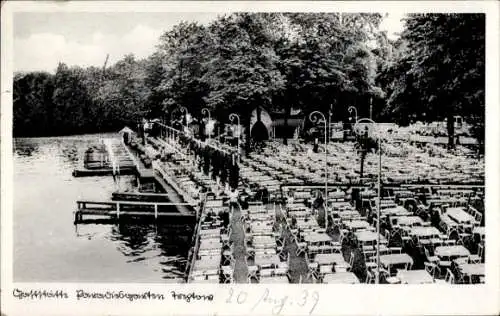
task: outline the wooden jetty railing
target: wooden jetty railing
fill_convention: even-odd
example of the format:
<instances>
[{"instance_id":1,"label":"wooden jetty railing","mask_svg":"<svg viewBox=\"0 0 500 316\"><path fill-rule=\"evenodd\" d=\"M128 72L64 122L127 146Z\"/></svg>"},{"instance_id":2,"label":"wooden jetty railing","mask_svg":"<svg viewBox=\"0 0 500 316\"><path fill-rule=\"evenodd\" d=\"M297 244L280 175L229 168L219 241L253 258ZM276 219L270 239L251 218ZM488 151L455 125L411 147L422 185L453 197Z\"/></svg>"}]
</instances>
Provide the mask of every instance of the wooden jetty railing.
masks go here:
<instances>
[{"instance_id":1,"label":"wooden jetty railing","mask_svg":"<svg viewBox=\"0 0 500 316\"><path fill-rule=\"evenodd\" d=\"M185 272L186 278L186 282L190 283L189 282L189 281L194 270L194 265L198 255L200 244L200 238L202 222L203 217L201 216L204 212L206 205L207 198L206 195L203 199L203 201L199 210L199 216L197 217L197 221L195 231L193 236L194 240L194 246L190 249L192 249L191 256L190 260L187 266L187 271Z\"/></svg>"},{"instance_id":2,"label":"wooden jetty railing","mask_svg":"<svg viewBox=\"0 0 500 316\"><path fill-rule=\"evenodd\" d=\"M117 192L113 192L112 197L119 196L123 196L134 197L143 198L141 197L148 198L152 198L169 199L170 201L170 195L165 193L161 193L141 192L135 192L119 191L115 191ZM177 206L178 204L177 202L176 204L174 200L174 202Z\"/></svg>"},{"instance_id":3,"label":"wooden jetty railing","mask_svg":"<svg viewBox=\"0 0 500 316\"><path fill-rule=\"evenodd\" d=\"M156 219L159 217L194 217L197 214L185 212L179 212L177 207L177 212L169 212L160 210L160 207L171 206L197 206L191 203L154 202L122 201L91 201L79 200L77 203L77 210L75 213L75 223L81 222L83 219L83 215L98 215L115 217L119 219L120 215L137 216L152 216Z\"/></svg>"}]
</instances>

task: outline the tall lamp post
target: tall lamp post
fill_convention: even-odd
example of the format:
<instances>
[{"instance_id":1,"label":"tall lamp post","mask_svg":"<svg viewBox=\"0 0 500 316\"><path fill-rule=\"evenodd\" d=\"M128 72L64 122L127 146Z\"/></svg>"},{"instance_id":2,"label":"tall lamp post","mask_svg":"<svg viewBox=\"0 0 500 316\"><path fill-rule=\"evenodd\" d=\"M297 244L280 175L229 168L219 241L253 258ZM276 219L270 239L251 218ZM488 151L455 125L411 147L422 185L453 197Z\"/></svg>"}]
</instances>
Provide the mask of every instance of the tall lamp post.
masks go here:
<instances>
[{"instance_id":1,"label":"tall lamp post","mask_svg":"<svg viewBox=\"0 0 500 316\"><path fill-rule=\"evenodd\" d=\"M180 132L182 133L183 131L177 131L175 128L175 131L172 127L173 136L172 134L174 140L176 140L179 135ZM183 106L182 105L179 109L179 111L185 115L188 113L186 108ZM174 114L176 110L173 110L171 113L171 124L173 121L173 114ZM187 116L186 118L186 123L187 121Z\"/></svg>"},{"instance_id":2,"label":"tall lamp post","mask_svg":"<svg viewBox=\"0 0 500 316\"><path fill-rule=\"evenodd\" d=\"M184 114L186 122L186 129L189 130L189 124L187 115L189 114L186 107L182 106L180 107L180 111Z\"/></svg>"},{"instance_id":3,"label":"tall lamp post","mask_svg":"<svg viewBox=\"0 0 500 316\"><path fill-rule=\"evenodd\" d=\"M329 120L328 121L328 143L330 142L332 135L331 122L332 114L332 110L333 106L331 103L330 106L328 113Z\"/></svg>"},{"instance_id":4,"label":"tall lamp post","mask_svg":"<svg viewBox=\"0 0 500 316\"><path fill-rule=\"evenodd\" d=\"M170 123L169 125L172 129L171 131L169 128L169 133L171 137L169 138L173 141L175 139L175 135L173 131L173 126L174 126L173 123L174 119L173 116L175 112L175 110L171 110L173 111L170 114Z\"/></svg>"},{"instance_id":5,"label":"tall lamp post","mask_svg":"<svg viewBox=\"0 0 500 316\"><path fill-rule=\"evenodd\" d=\"M206 114L208 117L207 126L210 123L211 117L210 111L206 108L202 108L201 112L202 114ZM210 134L212 133L208 132L208 141L210 141Z\"/></svg>"},{"instance_id":6,"label":"tall lamp post","mask_svg":"<svg viewBox=\"0 0 500 316\"><path fill-rule=\"evenodd\" d=\"M376 229L377 233L377 247L376 251L377 255L377 268L376 283L378 284L380 281L380 215L381 193L381 139L379 134L377 132L377 138L379 158L378 169L377 199L378 200L377 207L377 225ZM371 123L375 129L376 123L372 119L366 118L362 118L357 120L354 126L355 132L362 137L363 137L361 129L359 124L364 123Z\"/></svg>"},{"instance_id":7,"label":"tall lamp post","mask_svg":"<svg viewBox=\"0 0 500 316\"><path fill-rule=\"evenodd\" d=\"M229 116L230 121L233 122L235 118L236 120L237 118L238 131L237 148L238 160L238 164L240 160L240 118L238 114L232 113Z\"/></svg>"},{"instance_id":8,"label":"tall lamp post","mask_svg":"<svg viewBox=\"0 0 500 316\"><path fill-rule=\"evenodd\" d=\"M327 121L323 113L319 111L312 111L309 116L309 120L314 124L316 124L322 118L324 123L325 129L324 139L325 149L325 229L329 228L328 227L328 164L327 157L328 159L327 146Z\"/></svg>"}]
</instances>

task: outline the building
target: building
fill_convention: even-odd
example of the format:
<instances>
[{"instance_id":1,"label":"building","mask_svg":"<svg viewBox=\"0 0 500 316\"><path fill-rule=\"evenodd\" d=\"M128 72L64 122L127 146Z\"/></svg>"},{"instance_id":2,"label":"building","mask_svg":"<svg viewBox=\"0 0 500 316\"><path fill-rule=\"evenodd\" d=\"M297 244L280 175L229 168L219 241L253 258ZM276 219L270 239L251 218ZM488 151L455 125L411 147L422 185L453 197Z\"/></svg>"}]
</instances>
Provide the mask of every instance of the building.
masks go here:
<instances>
[{"instance_id":1,"label":"building","mask_svg":"<svg viewBox=\"0 0 500 316\"><path fill-rule=\"evenodd\" d=\"M284 138L285 136L290 139L294 138L298 138L303 127L304 120L304 116L301 110L292 110L285 125L285 111L279 111L269 112L261 107L260 107L253 110L251 116L250 124L251 138L258 140L265 140L279 138Z\"/></svg>"}]
</instances>

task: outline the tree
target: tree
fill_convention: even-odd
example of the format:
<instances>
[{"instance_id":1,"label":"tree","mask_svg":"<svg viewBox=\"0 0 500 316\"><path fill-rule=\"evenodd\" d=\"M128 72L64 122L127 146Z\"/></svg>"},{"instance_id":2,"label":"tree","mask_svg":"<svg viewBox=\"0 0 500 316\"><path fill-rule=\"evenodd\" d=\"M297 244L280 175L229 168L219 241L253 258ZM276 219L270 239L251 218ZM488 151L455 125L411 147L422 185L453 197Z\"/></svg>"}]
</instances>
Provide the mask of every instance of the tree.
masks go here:
<instances>
[{"instance_id":1,"label":"tree","mask_svg":"<svg viewBox=\"0 0 500 316\"><path fill-rule=\"evenodd\" d=\"M107 69L97 97L95 101L103 109L106 125L112 129L120 128L124 125L134 126L142 118L147 116L149 112L145 106L149 95L150 95L150 90L145 82L146 78L146 60L136 60L132 53L125 56L114 65Z\"/></svg>"},{"instance_id":2,"label":"tree","mask_svg":"<svg viewBox=\"0 0 500 316\"><path fill-rule=\"evenodd\" d=\"M454 147L454 116L459 114L466 117L478 116L480 122L484 122L485 48L485 14L412 14L405 21L405 29L402 34L402 39L406 42L407 48L395 68L399 70L395 79L394 88L389 100L392 109L396 111L407 108L407 102L398 103L399 100L414 99L414 106L410 111L415 113L426 112L426 120L447 119L448 143L449 147Z\"/></svg>"},{"instance_id":3,"label":"tree","mask_svg":"<svg viewBox=\"0 0 500 316\"><path fill-rule=\"evenodd\" d=\"M90 110L92 106L92 99L83 83L84 69L77 67L69 67L61 62L56 71L54 78L54 91L52 97L52 106L51 111L53 115L53 119L54 133L60 135L78 132L86 132L90 130L91 119Z\"/></svg>"},{"instance_id":4,"label":"tree","mask_svg":"<svg viewBox=\"0 0 500 316\"><path fill-rule=\"evenodd\" d=\"M366 43L376 36L376 29L382 17L377 14L299 13L285 14L285 31L275 47L280 59L280 69L286 79L286 87L280 99L285 113L285 123L289 115L292 106L303 109L305 113L315 110L321 110L327 117L330 112L334 117L342 121L349 105L355 105L362 113L371 97L381 95L380 90L375 87L375 70L374 57Z\"/></svg>"},{"instance_id":5,"label":"tree","mask_svg":"<svg viewBox=\"0 0 500 316\"><path fill-rule=\"evenodd\" d=\"M162 103L164 112L173 112L181 106L187 108L190 113L196 117L200 116L201 108L206 107L205 98L208 93L208 86L202 79L206 69L204 65L211 56L212 46L212 39L204 26L193 23L182 22L161 36L155 59L156 64L160 65L161 69L155 69L155 65L150 69L157 71L155 82L159 82L159 85L153 89L157 95L163 98Z\"/></svg>"},{"instance_id":6,"label":"tree","mask_svg":"<svg viewBox=\"0 0 500 316\"><path fill-rule=\"evenodd\" d=\"M147 89L148 93L145 103L145 108L149 109L149 115L154 118L162 117L166 119L166 113L163 107L163 102L167 96L165 90L160 86L164 76L164 70L162 66L162 63L165 57L161 51L156 51L145 60L145 74L144 83Z\"/></svg>"},{"instance_id":7,"label":"tree","mask_svg":"<svg viewBox=\"0 0 500 316\"><path fill-rule=\"evenodd\" d=\"M33 72L31 73L19 73L14 75L13 96L13 133L15 136L19 135L23 136L40 135L50 135L53 131L53 119L52 112L46 110L51 108L51 101L54 88L53 75L43 72Z\"/></svg>"},{"instance_id":8,"label":"tree","mask_svg":"<svg viewBox=\"0 0 500 316\"><path fill-rule=\"evenodd\" d=\"M239 113L247 129L246 133L246 152L250 152L250 114L253 109L260 106L269 107L272 102L273 95L284 87L283 77L276 66L278 58L269 43L265 29L265 20L262 14L239 13L220 18L210 26L210 31L214 39L215 52L212 58L208 61L203 79L211 89L205 101L209 107L217 109L217 116L225 118L232 112Z\"/></svg>"}]
</instances>

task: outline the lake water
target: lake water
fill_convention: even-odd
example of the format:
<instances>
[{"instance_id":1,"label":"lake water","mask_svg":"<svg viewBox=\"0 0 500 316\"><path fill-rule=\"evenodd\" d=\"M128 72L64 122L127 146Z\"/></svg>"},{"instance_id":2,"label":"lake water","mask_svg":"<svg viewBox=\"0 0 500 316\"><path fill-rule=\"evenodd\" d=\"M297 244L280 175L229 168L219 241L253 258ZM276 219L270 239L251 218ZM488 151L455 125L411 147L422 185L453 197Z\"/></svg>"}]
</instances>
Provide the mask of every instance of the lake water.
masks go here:
<instances>
[{"instance_id":1,"label":"lake water","mask_svg":"<svg viewBox=\"0 0 500 316\"><path fill-rule=\"evenodd\" d=\"M181 233L166 224L80 224L76 227L73 223L77 200L89 200L108 201L116 187L111 177L73 178L72 170L82 165L83 153L90 145L98 143L100 136L112 135L84 135L79 136L40 138L19 138L14 140L14 207L13 211L14 249L14 282L118 282L122 283L143 282L179 282L186 265L186 258L191 242L191 232L185 230ZM122 177L120 187L132 186L133 177Z\"/></svg>"}]
</instances>

